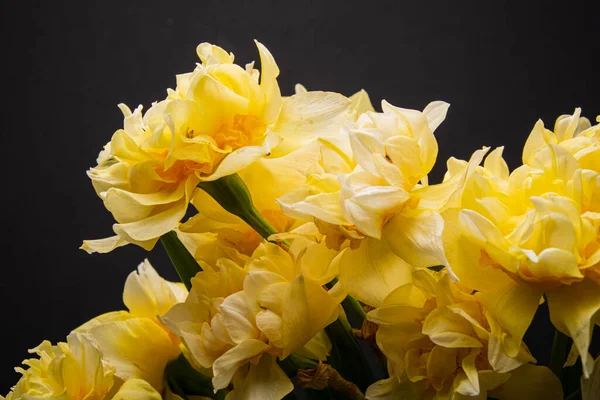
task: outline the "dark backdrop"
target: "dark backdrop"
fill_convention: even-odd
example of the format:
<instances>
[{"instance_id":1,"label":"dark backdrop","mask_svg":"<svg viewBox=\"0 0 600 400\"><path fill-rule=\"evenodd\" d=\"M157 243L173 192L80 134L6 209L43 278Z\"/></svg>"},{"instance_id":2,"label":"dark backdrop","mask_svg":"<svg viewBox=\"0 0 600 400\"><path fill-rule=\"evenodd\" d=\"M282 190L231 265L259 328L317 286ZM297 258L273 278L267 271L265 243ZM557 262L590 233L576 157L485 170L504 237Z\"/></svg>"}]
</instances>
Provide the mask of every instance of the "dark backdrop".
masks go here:
<instances>
[{"instance_id":1,"label":"dark backdrop","mask_svg":"<svg viewBox=\"0 0 600 400\"><path fill-rule=\"evenodd\" d=\"M45 1L31 2L4 2L2 16L3 93L2 150L2 266L0 270L0 331L3 337L0 353L0 393L4 394L19 376L11 370L27 356L26 350L46 339L59 342L73 328L100 313L123 308L121 297L124 278L147 256L164 276L176 279L160 246L149 254L131 245L107 255L89 255L78 249L83 239L111 236L113 220L95 194L85 173L123 119L116 104L146 105L165 96L167 87L175 87L175 74L191 71L197 61L194 47L206 40L234 52L239 63L259 59L252 39L259 39L272 51L281 69L280 86L284 94L292 94L295 82L312 89L339 91L348 95L365 87L376 105L384 98L398 106L422 109L429 101L442 99L452 104L447 119L436 133L441 148L432 182L440 178L445 169L445 160L452 155L465 159L481 145L506 146L505 155L511 168L518 165L523 144L538 117L552 127L555 118L580 106L590 120L600 113L598 61L600 28L590 3L570 1L559 4L520 1L458 2L405 1L226 2L202 0L188 1ZM538 324L528 336L528 343L541 362L546 362L553 331Z\"/></svg>"}]
</instances>

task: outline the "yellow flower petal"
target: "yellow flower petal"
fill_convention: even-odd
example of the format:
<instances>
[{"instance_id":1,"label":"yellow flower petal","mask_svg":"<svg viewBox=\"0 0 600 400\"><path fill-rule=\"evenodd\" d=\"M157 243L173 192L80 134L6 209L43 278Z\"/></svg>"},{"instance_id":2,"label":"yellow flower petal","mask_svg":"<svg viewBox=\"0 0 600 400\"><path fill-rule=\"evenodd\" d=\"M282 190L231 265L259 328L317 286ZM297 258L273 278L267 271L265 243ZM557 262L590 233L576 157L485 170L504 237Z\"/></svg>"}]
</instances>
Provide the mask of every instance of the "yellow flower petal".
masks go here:
<instances>
[{"instance_id":1,"label":"yellow flower petal","mask_svg":"<svg viewBox=\"0 0 600 400\"><path fill-rule=\"evenodd\" d=\"M366 399L371 400L391 400L415 398L418 394L413 391L411 385L401 384L395 376L378 381L371 385L367 390L365 394Z\"/></svg>"},{"instance_id":2,"label":"yellow flower petal","mask_svg":"<svg viewBox=\"0 0 600 400\"><path fill-rule=\"evenodd\" d=\"M460 209L453 208L444 211L441 215L444 220L444 231L442 236L445 254L450 266L458 278L461 286L474 290L486 291L495 289L510 283L511 278L502 271L497 268L493 268L488 265L481 265L482 248L463 235L458 219Z\"/></svg>"},{"instance_id":3,"label":"yellow flower petal","mask_svg":"<svg viewBox=\"0 0 600 400\"><path fill-rule=\"evenodd\" d=\"M254 311L244 292L239 292L228 296L221 304L220 309L223 316L223 321L228 333L233 341L238 344L250 339L259 339L260 333L255 324L255 320Z\"/></svg>"},{"instance_id":4,"label":"yellow flower petal","mask_svg":"<svg viewBox=\"0 0 600 400\"><path fill-rule=\"evenodd\" d=\"M283 398L295 388L290 380L277 364L275 357L265 354L260 359L257 365L251 365L241 387L234 387L234 389L227 397L228 400L278 400Z\"/></svg>"},{"instance_id":5,"label":"yellow flower petal","mask_svg":"<svg viewBox=\"0 0 600 400\"><path fill-rule=\"evenodd\" d=\"M546 367L526 364L510 373L510 379L496 390L489 392L490 396L499 400L559 400L563 399L563 392L559 379Z\"/></svg>"},{"instance_id":6,"label":"yellow flower petal","mask_svg":"<svg viewBox=\"0 0 600 400\"><path fill-rule=\"evenodd\" d=\"M477 337L469 321L451 311L450 309L438 308L429 313L423 324L422 333L428 335L433 342L441 346L449 348L478 348L483 346L481 342Z\"/></svg>"},{"instance_id":7,"label":"yellow flower petal","mask_svg":"<svg viewBox=\"0 0 600 400\"><path fill-rule=\"evenodd\" d=\"M456 392L466 396L477 396L481 393L478 372L475 363L475 359L481 350L477 349L472 349L469 355L462 360L461 364L463 371L454 379L454 385Z\"/></svg>"},{"instance_id":8,"label":"yellow flower petal","mask_svg":"<svg viewBox=\"0 0 600 400\"><path fill-rule=\"evenodd\" d=\"M363 113L369 111L375 111L371 103L369 96L366 91L363 89L350 97L351 103L351 110L357 117Z\"/></svg>"},{"instance_id":9,"label":"yellow flower petal","mask_svg":"<svg viewBox=\"0 0 600 400\"><path fill-rule=\"evenodd\" d=\"M283 351L281 357L284 358L309 342L313 337L338 318L338 303L318 284L300 275L289 284L283 299L282 329L283 333Z\"/></svg>"},{"instance_id":10,"label":"yellow flower petal","mask_svg":"<svg viewBox=\"0 0 600 400\"><path fill-rule=\"evenodd\" d=\"M339 278L340 282L346 291L352 296L366 304L376 307L381 306L385 298L391 291L405 283L410 282L412 267L392 252L385 242L370 238L365 238L357 249L346 249L341 257L339 264L340 273Z\"/></svg>"},{"instance_id":11,"label":"yellow flower petal","mask_svg":"<svg viewBox=\"0 0 600 400\"><path fill-rule=\"evenodd\" d=\"M134 243L142 242L158 238L162 235L176 228L187 210L188 203L192 193L194 190L198 180L192 176L185 181L185 191L186 195L165 209L147 218L141 220L123 224L116 224L112 227L116 233Z\"/></svg>"},{"instance_id":12,"label":"yellow flower petal","mask_svg":"<svg viewBox=\"0 0 600 400\"><path fill-rule=\"evenodd\" d=\"M103 239L89 240L84 240L82 246L79 248L85 251L89 254L93 254L95 252L102 253L106 253L110 252L116 248L121 247L129 243L124 239L118 235L117 235ZM148 246L151 248L155 245L153 242L152 246Z\"/></svg>"},{"instance_id":13,"label":"yellow flower petal","mask_svg":"<svg viewBox=\"0 0 600 400\"><path fill-rule=\"evenodd\" d=\"M178 347L174 345L167 332L150 319L132 317L126 320L116 321L94 326L84 332L90 335L102 352L104 359L116 368L116 376L124 380L139 378L145 380L158 390L162 390L164 382L164 369L168 361L177 357L180 353Z\"/></svg>"},{"instance_id":14,"label":"yellow flower petal","mask_svg":"<svg viewBox=\"0 0 600 400\"><path fill-rule=\"evenodd\" d=\"M183 302L187 295L187 291L183 285L168 282L159 276L147 259L138 266L138 271L133 271L127 278L124 289L123 300L125 304L133 316L149 318L158 322L156 316L165 314L173 305Z\"/></svg>"},{"instance_id":15,"label":"yellow flower petal","mask_svg":"<svg viewBox=\"0 0 600 400\"><path fill-rule=\"evenodd\" d=\"M262 353L268 349L269 345L259 340L250 339L242 342L225 353L214 362L213 367L214 376L212 380L214 389L218 390L227 387L238 369L252 358Z\"/></svg>"},{"instance_id":16,"label":"yellow flower petal","mask_svg":"<svg viewBox=\"0 0 600 400\"><path fill-rule=\"evenodd\" d=\"M202 180L207 181L213 181L225 176L233 174L249 166L258 160L266 156L271 154L273 150L279 145L280 139L278 135L273 133L267 135L262 146L248 146L240 148L230 153L222 160L213 173L205 177L201 177Z\"/></svg>"},{"instance_id":17,"label":"yellow flower petal","mask_svg":"<svg viewBox=\"0 0 600 400\"><path fill-rule=\"evenodd\" d=\"M523 337L530 324L537 309L542 295L542 290L536 287L527 285L521 285L515 282L511 282L503 287L500 287L493 291L479 292L475 295L479 301L483 304L486 309L498 322L503 329L507 333L503 340L505 351L510 357L514 357L519 353Z\"/></svg>"},{"instance_id":18,"label":"yellow flower petal","mask_svg":"<svg viewBox=\"0 0 600 400\"><path fill-rule=\"evenodd\" d=\"M312 139L319 137L333 137L338 135L342 124L348 114L351 103L349 99L339 94L330 92L308 92L293 95L284 102L278 119L272 130L283 138L283 143L275 152L280 155L286 154Z\"/></svg>"},{"instance_id":19,"label":"yellow flower petal","mask_svg":"<svg viewBox=\"0 0 600 400\"><path fill-rule=\"evenodd\" d=\"M407 215L399 213L392 217L384 227L383 234L392 251L410 264L416 267L429 267L439 265L444 265L450 268L444 252L442 240L442 235L444 227L444 220L438 213L425 211L414 215Z\"/></svg>"},{"instance_id":20,"label":"yellow flower petal","mask_svg":"<svg viewBox=\"0 0 600 400\"><path fill-rule=\"evenodd\" d=\"M162 396L147 382L141 379L132 379L127 381L120 387L118 391L112 399L113 400L162 400Z\"/></svg>"}]
</instances>

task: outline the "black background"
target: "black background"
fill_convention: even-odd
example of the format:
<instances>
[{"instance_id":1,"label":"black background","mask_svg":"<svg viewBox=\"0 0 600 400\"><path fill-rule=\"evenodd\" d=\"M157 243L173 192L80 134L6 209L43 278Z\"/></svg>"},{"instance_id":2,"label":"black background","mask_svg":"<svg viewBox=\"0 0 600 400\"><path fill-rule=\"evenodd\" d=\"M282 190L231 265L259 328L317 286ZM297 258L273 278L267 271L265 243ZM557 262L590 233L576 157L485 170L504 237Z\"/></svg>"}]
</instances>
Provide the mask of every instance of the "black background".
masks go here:
<instances>
[{"instance_id":1,"label":"black background","mask_svg":"<svg viewBox=\"0 0 600 400\"><path fill-rule=\"evenodd\" d=\"M175 74L191 71L197 61L195 46L207 40L235 53L238 64L259 59L252 39L258 39L270 49L281 69L280 88L288 96L298 81L310 89L337 91L349 95L365 87L376 106L383 98L398 106L421 109L431 100L445 100L452 104L447 119L436 132L441 151L431 181L436 182L442 176L448 156L466 158L481 145L505 146L505 156L511 168L518 166L522 147L536 119L541 118L552 128L555 118L580 106L591 120L600 113L598 54L600 50L598 15L591 8L593 2L511 2L327 1L235 2L199 0L191 1L123 1L74 1L4 2L2 16L3 113L1 165L2 265L0 272L0 348L0 393L5 393L19 377L11 369L27 356L26 350L46 339L57 342L80 324L100 313L123 308L121 297L125 277L147 256L165 277L176 279L160 246L149 254L131 245L107 255L89 255L78 249L82 240L110 236L113 220L96 196L85 173L94 164L98 152L122 124L122 116L116 105L122 101L132 107L164 98L168 87L175 87ZM529 346L541 362L546 362L553 332L546 324L536 323L527 337Z\"/></svg>"}]
</instances>

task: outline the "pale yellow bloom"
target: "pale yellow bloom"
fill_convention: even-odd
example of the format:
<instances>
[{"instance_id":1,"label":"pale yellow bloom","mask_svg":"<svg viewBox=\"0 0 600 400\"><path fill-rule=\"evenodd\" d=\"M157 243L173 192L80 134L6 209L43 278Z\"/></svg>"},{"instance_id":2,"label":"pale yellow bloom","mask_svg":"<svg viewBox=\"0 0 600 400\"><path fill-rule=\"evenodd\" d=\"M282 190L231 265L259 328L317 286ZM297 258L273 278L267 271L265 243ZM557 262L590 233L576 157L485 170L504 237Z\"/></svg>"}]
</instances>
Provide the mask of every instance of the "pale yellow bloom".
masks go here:
<instances>
[{"instance_id":1,"label":"pale yellow bloom","mask_svg":"<svg viewBox=\"0 0 600 400\"><path fill-rule=\"evenodd\" d=\"M146 259L126 280L123 297L124 302L130 311L119 311L103 314L87 322L74 331L87 333L103 355L103 359L116 368L115 376L124 381L132 379L141 379L147 382L158 391L162 391L164 384L164 370L167 363L180 355L179 338L171 333L156 317L166 312L173 306L185 300L187 292L182 284L168 282L159 276Z\"/></svg>"},{"instance_id":2,"label":"pale yellow bloom","mask_svg":"<svg viewBox=\"0 0 600 400\"><path fill-rule=\"evenodd\" d=\"M397 108L383 101L383 113L366 111L355 121L349 120L346 127L335 139L325 138L321 140L320 158L308 175L305 185L277 199L285 214L298 220L313 221L325 237L328 246L343 253L339 260L340 282L348 293L368 305L378 307L391 288L409 281L411 268L406 262L421 268L447 263L441 239L444 223L439 213L456 202L465 182L482 159L487 149L475 152L467 167L441 184L429 186L426 178L437 157L437 143L432 133L444 119L448 105L442 102L432 102L423 112Z\"/></svg>"},{"instance_id":3,"label":"pale yellow bloom","mask_svg":"<svg viewBox=\"0 0 600 400\"><path fill-rule=\"evenodd\" d=\"M400 211L406 206L414 208L418 203L418 198L412 198L410 193L420 180L424 179L433 166L437 155L437 143L432 133L444 119L448 105L442 102L433 102L422 112L397 108L384 101L382 105L384 113L369 111L362 114L355 123L350 121L346 139L342 133L335 141L324 141L329 144L324 147L321 165L321 169L310 175L306 187L280 199L283 208L291 215L306 219L318 218L330 224L352 227L363 235L380 239L383 225L391 215Z\"/></svg>"},{"instance_id":4,"label":"pale yellow bloom","mask_svg":"<svg viewBox=\"0 0 600 400\"><path fill-rule=\"evenodd\" d=\"M526 145L523 158L526 164L509 174L500 152L490 154L483 167L478 168L467 183L457 208L444 211L446 225L444 236L446 254L454 271L465 287L481 291L481 301L498 320L508 333L504 340L504 346L510 354L515 354L537 308L543 293L547 297L551 320L559 330L573 338L576 349L582 359L584 375L588 377L593 362L588 352L593 325L600 323L600 176L597 168L600 157L597 127L588 128L576 135L579 126L587 127L590 123L578 121L578 111L575 116L558 118L556 135L548 132L538 122Z\"/></svg>"},{"instance_id":5,"label":"pale yellow bloom","mask_svg":"<svg viewBox=\"0 0 600 400\"><path fill-rule=\"evenodd\" d=\"M227 387L232 381L235 389L232 396L242 399L282 398L293 389L293 385L277 364L276 357L284 358L294 352L325 360L331 344L321 330L337 318L340 298L334 298L316 282L301 275L300 262L275 244L263 243L256 249L243 268L228 259L220 259L214 268L207 268L192 279L192 290L185 303L176 305L161 319L175 334L179 335L195 361L202 367L213 369L213 385L216 390Z\"/></svg>"},{"instance_id":6,"label":"pale yellow bloom","mask_svg":"<svg viewBox=\"0 0 600 400\"><path fill-rule=\"evenodd\" d=\"M52 346L49 341L44 341L41 345L29 351L38 355L40 359L30 359L23 362L29 369L16 368L23 376L7 396L7 400L39 400L43 399L58 400L161 400L162 396L146 381L139 379L133 379L123 382L114 378L115 368L105 361L102 354L88 335L77 333L71 333L67 338L67 343L60 343L56 346Z\"/></svg>"},{"instance_id":7,"label":"pale yellow bloom","mask_svg":"<svg viewBox=\"0 0 600 400\"><path fill-rule=\"evenodd\" d=\"M113 386L115 368L102 359L102 354L87 335L72 332L67 338L67 342L52 346L49 341L44 341L41 345L29 352L38 354L39 358L25 360L23 364L28 365L28 369L16 368L23 376L7 397L12 400L23 399L103 400Z\"/></svg>"},{"instance_id":8,"label":"pale yellow bloom","mask_svg":"<svg viewBox=\"0 0 600 400\"><path fill-rule=\"evenodd\" d=\"M550 144L556 144L566 149L579 163L581 168L600 171L600 124L593 126L587 118L581 116L581 109L577 107L572 115L562 115L556 121L553 131L545 128L542 120L538 120L528 138L523 151L523 164L529 164L534 162L536 153ZM596 120L600 122L600 115Z\"/></svg>"},{"instance_id":9,"label":"pale yellow bloom","mask_svg":"<svg viewBox=\"0 0 600 400\"><path fill-rule=\"evenodd\" d=\"M158 275L157 271L153 267L147 259L138 266L137 270L130 273L125 282L123 296L123 301L132 316L140 318L148 318L159 324L157 316L162 315L168 311L173 305L185 301L188 293L183 284L179 282L175 283L167 281Z\"/></svg>"},{"instance_id":10,"label":"pale yellow bloom","mask_svg":"<svg viewBox=\"0 0 600 400\"><path fill-rule=\"evenodd\" d=\"M126 280L123 299L130 312L120 311L103 314L85 323L67 336L67 342L52 346L47 340L31 352L37 353L41 358L27 360L23 363L29 366L28 370L17 369L24 375L6 399L43 399L86 400L119 399L159 400L164 386L164 372L166 364L180 354L179 339L157 320L157 316L167 311L174 305L186 299L187 293L182 284L167 282L158 275L146 259Z\"/></svg>"},{"instance_id":11,"label":"pale yellow bloom","mask_svg":"<svg viewBox=\"0 0 600 400\"><path fill-rule=\"evenodd\" d=\"M160 236L176 228L183 217L198 182L214 180L238 172L263 157L284 155L302 146L317 135L327 136L338 130L350 107L350 100L336 93L309 92L282 99L277 82L279 70L272 56L264 46L257 42L262 68L260 73L250 64L243 68L233 63L234 57L219 47L204 42L196 48L201 62L193 72L177 76L176 90L169 90L167 99L156 103L142 116L141 106L132 113L125 105L120 106L125 116L124 128L115 133L98 158L98 166L88 172L95 189L117 222L113 227L116 236L100 240L85 241L82 247L88 252L106 252L130 242L151 250ZM281 141L281 147L274 151Z\"/></svg>"},{"instance_id":12,"label":"pale yellow bloom","mask_svg":"<svg viewBox=\"0 0 600 400\"><path fill-rule=\"evenodd\" d=\"M390 378L376 383L367 390L366 397L372 399L486 399L488 394L494 398L513 399L526 398L521 396L513 397L500 395L499 391L505 390L514 374L519 375L519 367L534 360L524 346L514 357L508 357L500 344L503 333L500 326L481 304L476 296L463 292L452 282L446 270L438 273L423 269L419 269L414 272L413 282L398 287L386 297L381 307L368 313L366 318L378 326L376 337L378 348L387 356ZM546 367L533 370L528 368L522 374L533 380L541 373L543 381L538 383L542 386L543 395L528 397L534 399L562 399L560 383ZM532 395L530 391L521 390L520 395Z\"/></svg>"}]
</instances>

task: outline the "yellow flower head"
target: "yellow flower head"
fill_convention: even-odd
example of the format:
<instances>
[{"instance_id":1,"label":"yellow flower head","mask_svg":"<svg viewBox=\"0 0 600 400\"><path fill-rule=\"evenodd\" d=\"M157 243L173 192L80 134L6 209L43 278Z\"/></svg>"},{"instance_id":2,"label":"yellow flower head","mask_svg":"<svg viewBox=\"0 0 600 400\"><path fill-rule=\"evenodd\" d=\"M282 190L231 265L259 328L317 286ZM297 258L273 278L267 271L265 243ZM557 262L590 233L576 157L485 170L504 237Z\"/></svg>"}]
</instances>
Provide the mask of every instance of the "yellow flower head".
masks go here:
<instances>
[{"instance_id":1,"label":"yellow flower head","mask_svg":"<svg viewBox=\"0 0 600 400\"><path fill-rule=\"evenodd\" d=\"M179 335L197 364L213 370L213 385L216 390L226 387L233 381L236 391L241 398L260 399L267 394L256 390L255 382L270 383L264 388L273 396L284 396L292 390L293 386L276 362L276 357L284 358L295 351L324 360L331 346L321 330L337 318L339 299L335 299L317 283L300 274L300 266L289 254L276 245L264 243L256 249L243 268L226 259L220 259L214 270L208 269L198 273L192 280L192 290L185 303L176 305L161 319L175 334Z\"/></svg>"},{"instance_id":2,"label":"yellow flower head","mask_svg":"<svg viewBox=\"0 0 600 400\"><path fill-rule=\"evenodd\" d=\"M39 354L39 359L25 360L24 364L30 367L26 370L17 368L24 375L6 399L15 400L23 398L32 399L97 400L109 399L120 400L135 398L159 400L164 384L164 372L167 362L176 358L180 354L178 337L172 334L155 318L186 298L187 292L182 284L169 283L159 276L146 259L126 280L123 299L130 312L122 311L106 313L87 322L72 332L67 338L67 342L52 346L47 340L31 352Z\"/></svg>"},{"instance_id":3,"label":"yellow flower head","mask_svg":"<svg viewBox=\"0 0 600 400\"><path fill-rule=\"evenodd\" d=\"M443 102L433 102L422 111L400 109L384 101L382 114L367 110L354 121L349 120L346 128L335 139L329 138L321 140L320 157L303 186L277 199L285 214L299 220L314 221L330 248L343 252L338 261L340 282L347 292L366 304L377 307L388 292L400 284L409 281L411 267L403 259L416 267L427 267L440 264L447 265L441 240L443 221L438 212L453 201L465 181L464 176L449 180L441 185L428 186L426 176L434 164L437 154L437 144L433 132L445 118L448 104ZM476 165L483 157L484 149L471 160Z\"/></svg>"},{"instance_id":4,"label":"yellow flower head","mask_svg":"<svg viewBox=\"0 0 600 400\"><path fill-rule=\"evenodd\" d=\"M143 115L141 105L133 113L124 104L120 106L125 116L124 127L115 133L98 158L98 165L88 172L96 191L117 222L113 227L116 236L101 240L85 241L83 247L88 252L106 252L128 243L133 243L150 250L160 236L176 228L185 213L196 186L201 181L211 181L240 171L266 155L281 156L298 148L318 135L327 136L338 129L348 111L351 101L336 93L314 92L299 94L283 100L277 82L279 70L270 52L261 44L256 41L260 55L262 72L256 70L252 63L243 68L233 63L234 57L219 47L205 43L198 46L197 51L201 62L193 72L177 76L177 88L169 91L166 99L155 104ZM284 147L276 154L271 152L283 140Z\"/></svg>"},{"instance_id":5,"label":"yellow flower head","mask_svg":"<svg viewBox=\"0 0 600 400\"><path fill-rule=\"evenodd\" d=\"M486 307L493 312L510 334L506 339L506 345L514 352L530 322L543 294L547 296L551 320L558 329L572 337L584 364L584 374L589 374L592 360L587 355L592 327L600 319L600 187L598 139L598 127L589 127L587 120L579 121L577 111L574 116L558 118L556 133L548 132L538 122L527 142L523 157L526 164L509 174L499 149L491 153L483 167L478 167L466 185L458 209L445 211L446 228L444 233L447 257L455 273L466 287L483 291ZM518 318L512 318L511 307L518 311Z\"/></svg>"},{"instance_id":6,"label":"yellow flower head","mask_svg":"<svg viewBox=\"0 0 600 400\"><path fill-rule=\"evenodd\" d=\"M523 164L530 164L534 159L537 152L550 144L556 144L564 148L579 161L581 168L600 171L599 161L600 143L600 124L593 126L587 118L581 116L581 109L577 107L572 115L562 115L556 121L553 131L545 128L543 121L539 120L535 125L524 147L523 154ZM600 122L600 115L596 120Z\"/></svg>"},{"instance_id":7,"label":"yellow flower head","mask_svg":"<svg viewBox=\"0 0 600 400\"><path fill-rule=\"evenodd\" d=\"M67 338L67 342L52 346L50 342L44 341L41 345L29 351L37 354L39 358L26 360L22 363L27 365L28 369L16 368L23 376L7 397L14 400L23 398L40 399L91 400L103 400L113 386L115 369L103 360L101 352L87 335L78 333L71 333Z\"/></svg>"},{"instance_id":8,"label":"yellow flower head","mask_svg":"<svg viewBox=\"0 0 600 400\"><path fill-rule=\"evenodd\" d=\"M103 359L115 367L115 376L123 381L141 379L160 392L164 386L164 370L168 362L178 357L181 352L179 337L172 333L156 318L184 300L188 294L183 284L169 282L160 277L149 262L146 260L138 266L138 270L131 273L126 280L123 297L124 302L130 311L119 311L103 314L87 322L74 331L87 334L103 354Z\"/></svg>"},{"instance_id":9,"label":"yellow flower head","mask_svg":"<svg viewBox=\"0 0 600 400\"><path fill-rule=\"evenodd\" d=\"M196 184L202 179L215 179L233 173L270 152L277 137L267 132L267 126L275 122L281 106L281 98L276 79L279 71L269 51L257 41L262 63L262 76L259 84L259 73L250 63L245 69L233 64L233 55L216 46L205 43L198 46L198 54L202 62L192 73L179 76L176 90L170 91L167 100L156 103L142 116L141 105L133 113L124 105L120 106L125 116L124 128L116 132L98 158L98 166L88 171L94 187L117 222L113 228L118 236L100 241L89 241L84 243L85 250L105 252L127 243L134 243L148 249L153 247L158 237L174 228L184 215Z\"/></svg>"},{"instance_id":10,"label":"yellow flower head","mask_svg":"<svg viewBox=\"0 0 600 400\"><path fill-rule=\"evenodd\" d=\"M427 106L423 112L398 108L384 101L382 105L383 113L367 111L358 117L357 122L349 122L347 131L335 140L324 141L320 168L310 175L304 188L298 190L280 199L281 206L289 215L308 220L315 218L329 224L344 226L361 234L379 239L384 224L390 216L407 206L415 208L419 200L410 194L420 180L424 179L434 165L437 154L437 144L433 132L445 117L448 103L434 102Z\"/></svg>"},{"instance_id":11,"label":"yellow flower head","mask_svg":"<svg viewBox=\"0 0 600 400\"><path fill-rule=\"evenodd\" d=\"M511 378L510 372L533 359L524 346L515 357L508 357L499 344L502 334L500 327L473 295L460 291L446 271L437 273L423 269L414 271L413 282L399 287L388 295L384 301L382 307L369 312L366 319L378 325L376 337L378 346L387 357L390 379L378 382L367 390L367 398L372 399L393 395L398 398L431 399L486 398L488 392L497 389Z\"/></svg>"}]
</instances>

